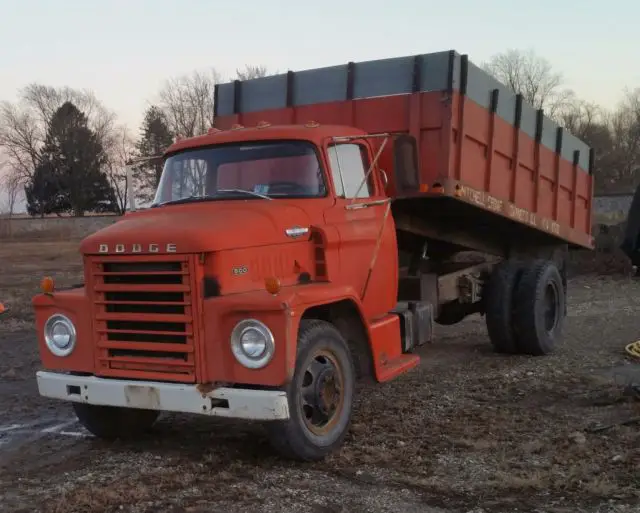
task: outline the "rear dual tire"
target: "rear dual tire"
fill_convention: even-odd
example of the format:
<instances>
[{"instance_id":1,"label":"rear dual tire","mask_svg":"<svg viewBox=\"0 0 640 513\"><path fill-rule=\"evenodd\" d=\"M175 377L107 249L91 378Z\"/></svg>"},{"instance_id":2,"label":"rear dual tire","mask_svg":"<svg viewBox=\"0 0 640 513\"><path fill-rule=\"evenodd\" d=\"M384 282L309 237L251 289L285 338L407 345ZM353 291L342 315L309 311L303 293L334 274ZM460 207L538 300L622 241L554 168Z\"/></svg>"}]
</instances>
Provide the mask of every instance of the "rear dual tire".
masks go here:
<instances>
[{"instance_id":1,"label":"rear dual tire","mask_svg":"<svg viewBox=\"0 0 640 513\"><path fill-rule=\"evenodd\" d=\"M566 292L561 274L553 261L537 260L529 264L507 259L496 266L487 284L485 299L486 324L491 342L497 352L512 354L525 354L539 356L551 353L562 338L562 332L566 310Z\"/></svg>"},{"instance_id":2,"label":"rear dual tire","mask_svg":"<svg viewBox=\"0 0 640 513\"><path fill-rule=\"evenodd\" d=\"M524 269L522 265L516 261L507 260L502 262L495 267L488 281L485 294L485 310L487 330L492 344L496 352L514 354L518 352L517 337L515 332L513 320L515 292L517 288Z\"/></svg>"}]
</instances>

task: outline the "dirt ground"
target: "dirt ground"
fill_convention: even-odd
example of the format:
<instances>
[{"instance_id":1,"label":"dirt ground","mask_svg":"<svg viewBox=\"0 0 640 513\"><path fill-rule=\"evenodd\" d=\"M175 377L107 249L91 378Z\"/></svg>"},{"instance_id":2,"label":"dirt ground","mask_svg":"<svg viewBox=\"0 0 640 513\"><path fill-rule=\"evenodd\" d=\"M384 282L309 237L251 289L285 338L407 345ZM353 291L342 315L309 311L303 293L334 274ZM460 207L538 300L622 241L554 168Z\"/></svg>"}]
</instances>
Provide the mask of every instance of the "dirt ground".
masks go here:
<instances>
[{"instance_id":1,"label":"dirt ground","mask_svg":"<svg viewBox=\"0 0 640 513\"><path fill-rule=\"evenodd\" d=\"M260 426L171 414L161 418L149 438L139 443L108 443L95 440L76 424L69 405L39 398L33 377L39 366L30 301L43 274L50 274L63 286L81 281L81 266L76 243L0 243L0 298L11 310L0 319L0 511L14 512L245 512L406 512L623 512L640 511L640 424L620 424L640 414L640 403L627 388L632 381L640 382L640 363L631 362L622 351L625 344L640 337L640 280L617 274L602 276L574 274L570 282L570 298L564 345L552 356L540 358L501 356L491 352L482 317L474 316L451 328L438 327L438 340L421 350L422 367L388 384L360 387L352 429L344 449L320 464L295 464L279 460L272 452Z\"/></svg>"}]
</instances>

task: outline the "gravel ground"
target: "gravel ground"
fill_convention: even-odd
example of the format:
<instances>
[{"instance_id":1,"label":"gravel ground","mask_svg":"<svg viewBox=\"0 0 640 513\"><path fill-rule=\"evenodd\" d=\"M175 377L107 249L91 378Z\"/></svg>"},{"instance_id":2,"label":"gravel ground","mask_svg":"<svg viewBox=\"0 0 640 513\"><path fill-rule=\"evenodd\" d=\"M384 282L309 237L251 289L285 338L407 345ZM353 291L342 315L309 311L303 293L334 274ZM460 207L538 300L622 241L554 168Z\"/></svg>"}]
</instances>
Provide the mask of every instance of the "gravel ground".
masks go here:
<instances>
[{"instance_id":1,"label":"gravel ground","mask_svg":"<svg viewBox=\"0 0 640 513\"><path fill-rule=\"evenodd\" d=\"M476 315L451 328L438 327L438 340L421 350L421 367L389 384L360 387L351 433L342 451L319 464L294 464L279 460L273 453L260 426L177 415L163 415L146 441L106 443L92 438L76 424L69 405L38 397L33 373L40 367L34 340L30 300L43 274L52 274L62 286L81 281L81 266L75 243L4 243L0 243L0 301L7 303L11 311L0 319L0 511L21 512L243 512L428 512L535 511L544 512L640 512L640 424L620 424L640 414L640 401L626 392L631 381L640 382L640 365L625 357L623 346L639 337L640 281L617 272L602 276L573 274L564 345L553 355L541 358L502 356L491 353L483 318Z\"/></svg>"}]
</instances>

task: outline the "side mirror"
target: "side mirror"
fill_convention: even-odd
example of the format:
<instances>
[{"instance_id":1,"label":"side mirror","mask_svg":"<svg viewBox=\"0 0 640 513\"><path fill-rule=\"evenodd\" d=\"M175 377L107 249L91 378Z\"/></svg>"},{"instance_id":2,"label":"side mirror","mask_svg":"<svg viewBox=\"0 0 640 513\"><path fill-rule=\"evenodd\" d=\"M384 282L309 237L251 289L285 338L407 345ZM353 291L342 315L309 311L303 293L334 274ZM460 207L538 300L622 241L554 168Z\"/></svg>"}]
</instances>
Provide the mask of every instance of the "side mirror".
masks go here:
<instances>
[{"instance_id":1,"label":"side mirror","mask_svg":"<svg viewBox=\"0 0 640 513\"><path fill-rule=\"evenodd\" d=\"M128 199L128 210L132 212L136 212L135 195L133 181L133 166L129 164L126 168L126 180L127 188L126 192Z\"/></svg>"}]
</instances>

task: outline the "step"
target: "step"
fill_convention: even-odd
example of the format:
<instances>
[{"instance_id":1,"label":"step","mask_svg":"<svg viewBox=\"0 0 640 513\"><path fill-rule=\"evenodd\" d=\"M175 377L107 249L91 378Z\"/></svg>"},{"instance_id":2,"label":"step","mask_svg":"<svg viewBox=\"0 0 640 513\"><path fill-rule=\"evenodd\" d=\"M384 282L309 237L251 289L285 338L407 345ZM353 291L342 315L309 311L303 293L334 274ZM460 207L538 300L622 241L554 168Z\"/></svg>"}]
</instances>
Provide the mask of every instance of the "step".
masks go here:
<instances>
[{"instance_id":1,"label":"step","mask_svg":"<svg viewBox=\"0 0 640 513\"><path fill-rule=\"evenodd\" d=\"M420 357L414 354L402 354L392 360L386 362L378 365L376 369L376 377L379 382L387 382L408 371L417 366L420 361Z\"/></svg>"}]
</instances>

